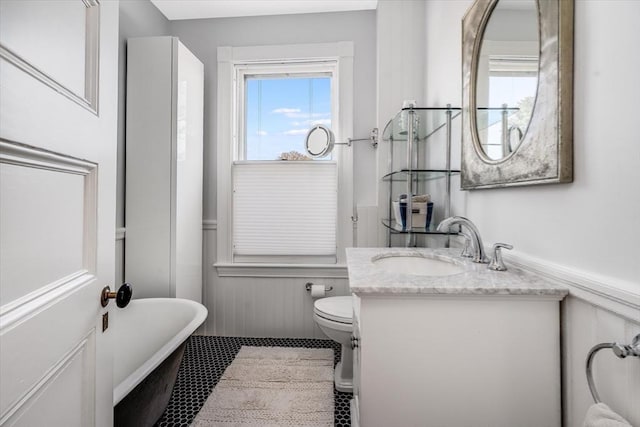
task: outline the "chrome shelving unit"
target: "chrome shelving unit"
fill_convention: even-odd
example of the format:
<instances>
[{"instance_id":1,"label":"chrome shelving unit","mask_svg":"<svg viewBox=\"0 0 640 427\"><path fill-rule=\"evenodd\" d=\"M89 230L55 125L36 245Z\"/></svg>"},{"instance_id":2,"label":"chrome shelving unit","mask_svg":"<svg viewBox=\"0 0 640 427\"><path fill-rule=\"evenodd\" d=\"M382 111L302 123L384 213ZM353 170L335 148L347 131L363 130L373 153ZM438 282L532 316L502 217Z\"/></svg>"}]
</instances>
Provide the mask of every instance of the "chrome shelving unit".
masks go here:
<instances>
[{"instance_id":1,"label":"chrome shelving unit","mask_svg":"<svg viewBox=\"0 0 640 427\"><path fill-rule=\"evenodd\" d=\"M448 106L424 108L417 107L403 108L386 126L383 132L382 140L388 142L389 153L388 160L388 173L382 177L382 181L389 183L389 195L388 218L381 221L388 231L388 247L392 244L391 238L393 234L406 234L405 246L415 246L415 235L445 235L450 234L437 231L433 219L429 228L412 226L412 198L407 196L407 203L404 228L395 222L392 205L394 198L394 184L408 195L414 195L419 193L420 187L425 187L427 182L445 179L445 190L443 212L444 217L450 216L451 208L451 177L461 172L451 168L451 160L452 123L461 113L461 109ZM419 156L420 147L425 145L437 136L441 136L441 132L445 132L444 137L446 146L445 151L444 168L438 169L424 168L426 161L426 156ZM406 157L402 159L398 159L404 150ZM403 160L405 165L397 166Z\"/></svg>"}]
</instances>

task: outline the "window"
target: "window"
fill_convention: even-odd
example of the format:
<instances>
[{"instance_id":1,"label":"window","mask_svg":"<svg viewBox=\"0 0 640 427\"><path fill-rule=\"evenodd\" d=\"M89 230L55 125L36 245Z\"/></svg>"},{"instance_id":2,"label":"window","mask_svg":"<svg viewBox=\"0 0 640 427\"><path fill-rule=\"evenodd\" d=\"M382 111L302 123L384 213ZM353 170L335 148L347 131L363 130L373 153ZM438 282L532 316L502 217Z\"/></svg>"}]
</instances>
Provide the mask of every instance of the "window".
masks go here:
<instances>
[{"instance_id":1,"label":"window","mask_svg":"<svg viewBox=\"0 0 640 427\"><path fill-rule=\"evenodd\" d=\"M531 117L537 89L538 77L538 55L489 55L488 105L497 108L488 114L488 121L491 125L486 130L487 137L485 147L485 151L490 159L500 159L504 157L515 148L526 130ZM517 130L517 134L512 132L517 138L516 142L508 141L510 147L505 153L503 139L510 137L509 131L503 136L502 112L498 107L506 106L514 110L507 112L506 123L506 129Z\"/></svg>"},{"instance_id":2,"label":"window","mask_svg":"<svg viewBox=\"0 0 640 427\"><path fill-rule=\"evenodd\" d=\"M313 124L332 124L332 80L336 65L334 61L310 62L291 62L276 65L254 64L236 64L238 117L237 124L239 134L236 160L233 165L233 261L336 263L337 165L335 161L315 160L307 156L304 147L306 133Z\"/></svg>"},{"instance_id":3,"label":"window","mask_svg":"<svg viewBox=\"0 0 640 427\"><path fill-rule=\"evenodd\" d=\"M340 147L327 159L312 159L306 156L304 142L307 131L313 124L323 124L331 127L337 138L351 130L352 43L331 44L244 48L219 48L218 171L218 263L325 265L344 263L344 247L352 245L353 237L351 221L352 203L351 152Z\"/></svg>"},{"instance_id":4,"label":"window","mask_svg":"<svg viewBox=\"0 0 640 427\"><path fill-rule=\"evenodd\" d=\"M287 154L305 155L304 142L306 133L312 125L321 124L331 127L332 122L331 85L332 77L331 73L303 73L298 75L284 74L260 75L244 74L244 115L242 127L244 134L244 160L276 160ZM294 65L286 68L296 68Z\"/></svg>"}]
</instances>

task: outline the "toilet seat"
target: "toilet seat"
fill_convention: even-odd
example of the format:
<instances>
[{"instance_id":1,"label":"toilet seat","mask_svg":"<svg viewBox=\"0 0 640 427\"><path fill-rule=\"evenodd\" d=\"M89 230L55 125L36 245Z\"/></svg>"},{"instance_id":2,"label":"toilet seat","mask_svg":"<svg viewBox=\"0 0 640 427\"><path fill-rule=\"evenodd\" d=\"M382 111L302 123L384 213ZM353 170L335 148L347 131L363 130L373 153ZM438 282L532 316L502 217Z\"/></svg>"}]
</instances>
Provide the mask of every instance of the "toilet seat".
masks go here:
<instances>
[{"instance_id":1,"label":"toilet seat","mask_svg":"<svg viewBox=\"0 0 640 427\"><path fill-rule=\"evenodd\" d=\"M337 297L330 297L319 299L314 302L314 313L318 316L331 321L351 325L353 321L353 315L352 296L339 296Z\"/></svg>"}]
</instances>

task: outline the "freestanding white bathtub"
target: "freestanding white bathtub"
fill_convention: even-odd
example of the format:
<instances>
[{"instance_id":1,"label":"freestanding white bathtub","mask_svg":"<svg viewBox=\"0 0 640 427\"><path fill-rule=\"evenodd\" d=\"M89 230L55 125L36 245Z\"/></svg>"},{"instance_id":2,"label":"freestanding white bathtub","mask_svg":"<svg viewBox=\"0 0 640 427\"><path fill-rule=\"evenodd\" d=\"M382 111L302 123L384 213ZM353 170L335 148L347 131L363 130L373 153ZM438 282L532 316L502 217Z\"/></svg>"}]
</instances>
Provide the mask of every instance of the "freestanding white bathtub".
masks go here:
<instances>
[{"instance_id":1,"label":"freestanding white bathtub","mask_svg":"<svg viewBox=\"0 0 640 427\"><path fill-rule=\"evenodd\" d=\"M187 338L204 322L208 313L206 308L201 304L188 300L172 298L152 298L131 301L129 305L114 316L111 325L113 335L114 371L114 389L113 393L116 425L153 425L162 414L168 402L175 381ZM128 420L132 414L139 419Z\"/></svg>"}]
</instances>

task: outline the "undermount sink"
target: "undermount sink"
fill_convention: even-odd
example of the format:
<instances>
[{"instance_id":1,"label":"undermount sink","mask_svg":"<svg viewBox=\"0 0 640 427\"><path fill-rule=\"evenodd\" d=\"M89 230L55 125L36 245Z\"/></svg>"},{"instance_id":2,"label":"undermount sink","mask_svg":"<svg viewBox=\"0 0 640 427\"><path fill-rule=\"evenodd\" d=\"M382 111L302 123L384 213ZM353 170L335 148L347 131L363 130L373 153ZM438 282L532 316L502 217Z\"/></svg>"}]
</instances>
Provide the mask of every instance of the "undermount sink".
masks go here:
<instances>
[{"instance_id":1,"label":"undermount sink","mask_svg":"<svg viewBox=\"0 0 640 427\"><path fill-rule=\"evenodd\" d=\"M375 257L372 261L375 266L387 272L401 274L405 274L427 276L447 276L465 272L464 268L458 265L442 260L410 255L397 255L392 255Z\"/></svg>"}]
</instances>

